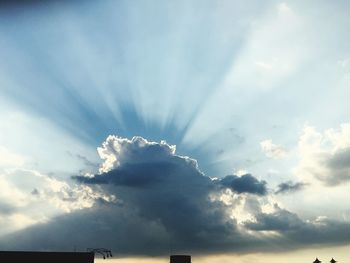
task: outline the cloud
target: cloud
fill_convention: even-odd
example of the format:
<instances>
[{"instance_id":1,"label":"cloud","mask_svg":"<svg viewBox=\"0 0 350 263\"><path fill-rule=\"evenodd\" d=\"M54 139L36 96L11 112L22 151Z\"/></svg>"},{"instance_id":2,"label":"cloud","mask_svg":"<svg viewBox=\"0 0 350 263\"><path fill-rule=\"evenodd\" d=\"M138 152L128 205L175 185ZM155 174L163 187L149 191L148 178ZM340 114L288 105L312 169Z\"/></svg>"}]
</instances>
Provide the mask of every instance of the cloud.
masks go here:
<instances>
[{"instance_id":1,"label":"cloud","mask_svg":"<svg viewBox=\"0 0 350 263\"><path fill-rule=\"evenodd\" d=\"M288 153L286 149L283 146L274 144L272 141L273 140L268 139L260 142L261 149L266 156L270 158L279 159L286 157L287 153Z\"/></svg>"},{"instance_id":2,"label":"cloud","mask_svg":"<svg viewBox=\"0 0 350 263\"><path fill-rule=\"evenodd\" d=\"M16 208L7 202L1 201L0 202L0 216L1 216L14 213L15 209Z\"/></svg>"},{"instance_id":3,"label":"cloud","mask_svg":"<svg viewBox=\"0 0 350 263\"><path fill-rule=\"evenodd\" d=\"M280 183L277 187L277 191L276 189L275 194L279 194L290 193L296 192L302 190L307 184L300 182L292 183L294 182L289 181L287 182Z\"/></svg>"},{"instance_id":4,"label":"cloud","mask_svg":"<svg viewBox=\"0 0 350 263\"><path fill-rule=\"evenodd\" d=\"M257 231L283 231L296 229L303 225L304 223L297 215L286 210L280 208L276 203L275 207L275 211L271 213L263 213L261 212L257 214L253 222L246 221L245 226L249 229Z\"/></svg>"},{"instance_id":5,"label":"cloud","mask_svg":"<svg viewBox=\"0 0 350 263\"><path fill-rule=\"evenodd\" d=\"M349 222L332 220L325 217L321 216L313 220L303 220L298 215L280 207L276 203L274 206L274 211L269 213L259 212L256 214L254 220L246 221L244 226L251 230L260 232L264 235L270 233L278 243L280 247L284 247L286 249L290 249L296 246L305 247L305 245L326 244L343 244L348 242L348 234L350 230L350 226Z\"/></svg>"},{"instance_id":6,"label":"cloud","mask_svg":"<svg viewBox=\"0 0 350 263\"><path fill-rule=\"evenodd\" d=\"M305 127L302 135L300 138L298 145L298 152L300 161L296 171L297 174L301 179L309 181L319 181L329 186L336 186L350 181L350 123L346 123L341 125L339 129L329 129L323 132L319 132L314 128L309 126Z\"/></svg>"},{"instance_id":7,"label":"cloud","mask_svg":"<svg viewBox=\"0 0 350 263\"><path fill-rule=\"evenodd\" d=\"M233 244L232 237L238 236L235 221L229 215L224 204L220 201L210 200L211 193L219 191L216 184L199 170L197 162L193 159L175 154L175 146L170 145L163 141L159 143L150 142L141 137L133 137L131 140L110 135L98 150L99 154L104 161L100 168L100 174L81 176L74 176L75 180L94 189L103 189L107 196L115 195L118 203L102 202L89 209L53 219L49 224L34 228L28 231L25 236L31 236L30 246L44 246L57 248L63 244L66 238L64 235L72 231L72 227L76 228L74 232L84 233L88 237L81 240L77 237L72 237L72 242L78 242L85 247L94 246L100 246L107 242L119 251L122 246L122 252L139 254L148 253L168 253L170 248L177 250L186 249L197 250L213 248L226 247ZM47 231L55 233L49 241ZM88 222L85 226L74 222ZM55 228L59 225L59 231Z\"/></svg>"},{"instance_id":8,"label":"cloud","mask_svg":"<svg viewBox=\"0 0 350 263\"><path fill-rule=\"evenodd\" d=\"M74 155L80 160L87 166L94 168L99 166L99 164L91 161L86 157L82 155L78 154Z\"/></svg>"},{"instance_id":9,"label":"cloud","mask_svg":"<svg viewBox=\"0 0 350 263\"><path fill-rule=\"evenodd\" d=\"M110 171L115 168L117 168L122 164L128 163L132 164L152 162L160 162L168 159L169 156L175 156L176 146L167 144L165 141L161 141L160 143L150 142L143 138L139 136L135 136L130 140L126 138L121 138L116 136L110 135L102 145L102 147L98 147L98 151L99 155L104 161L100 169L101 173ZM193 162L193 165L197 167L196 161L187 157L181 157L182 159Z\"/></svg>"},{"instance_id":10,"label":"cloud","mask_svg":"<svg viewBox=\"0 0 350 263\"><path fill-rule=\"evenodd\" d=\"M229 175L219 180L219 183L223 186L229 188L235 192L240 193L248 193L260 195L266 195L267 193L267 182L262 180L263 181L260 181L250 174L246 174L241 176L233 175Z\"/></svg>"},{"instance_id":11,"label":"cloud","mask_svg":"<svg viewBox=\"0 0 350 263\"><path fill-rule=\"evenodd\" d=\"M308 223L293 213L273 204L273 200L268 194L265 181L261 181L249 174L240 176L230 175L220 179L212 179L206 176L200 171L197 161L189 157L177 155L175 146L162 142L151 142L141 137L135 137L131 139L109 136L98 151L103 161L98 174L73 177L83 187L88 187L94 193L109 197L115 196L116 202L106 198L94 198L92 206L81 209L77 209L2 238L0 244L0 249L13 249L68 250L77 245L83 249L87 247L108 247L123 255L127 254L140 255L161 255L186 251L192 253L263 251L267 249L266 244L271 241L292 243L292 248L300 247L296 241L302 236L305 228L314 234L304 244L314 244L327 241L319 241L314 231L316 224L323 224L322 229L335 236L332 231L338 231L339 222L334 221L334 228L330 221ZM30 190L33 199L42 194L39 187ZM263 236L266 231L278 233L273 236ZM349 228L348 223L343 223L343 229ZM285 241L285 237L291 237L290 241ZM342 237L342 242L347 239Z\"/></svg>"},{"instance_id":12,"label":"cloud","mask_svg":"<svg viewBox=\"0 0 350 263\"><path fill-rule=\"evenodd\" d=\"M22 229L30 225L46 221L51 217L59 214L72 212L76 210L92 207L94 203L100 200L111 201L115 201L115 197L101 193L98 189L92 190L89 186L83 185L78 185L75 183L53 177L34 170L18 169L10 169L0 172L0 229L1 227L0 236L16 230Z\"/></svg>"}]
</instances>

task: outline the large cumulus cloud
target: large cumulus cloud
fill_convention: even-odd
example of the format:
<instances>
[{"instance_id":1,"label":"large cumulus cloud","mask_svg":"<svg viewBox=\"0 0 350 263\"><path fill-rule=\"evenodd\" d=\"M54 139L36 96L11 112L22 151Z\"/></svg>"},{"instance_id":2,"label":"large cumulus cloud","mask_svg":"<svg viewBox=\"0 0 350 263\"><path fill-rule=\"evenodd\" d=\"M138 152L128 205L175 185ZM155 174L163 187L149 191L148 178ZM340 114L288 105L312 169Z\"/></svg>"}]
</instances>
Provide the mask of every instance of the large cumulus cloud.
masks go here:
<instances>
[{"instance_id":1,"label":"large cumulus cloud","mask_svg":"<svg viewBox=\"0 0 350 263\"><path fill-rule=\"evenodd\" d=\"M209 248L227 247L233 244L234 237L238 235L235 221L230 216L223 202L209 198L211 194L218 192L218 186L208 177L199 170L197 162L192 158L175 155L175 147L164 142L157 143L148 141L140 137L135 137L130 140L113 136L109 136L98 151L104 161L100 168L100 173L95 175L75 176L74 179L84 185L98 189L103 189L106 195L116 195L117 202L101 201L92 208L76 212L56 218L46 224L31 228L15 237L9 238L23 249L37 248L53 248L57 249L67 246L72 242L84 247L99 246L105 245L123 253L168 253L169 249L180 250L191 249L199 250ZM74 232L79 235L69 235Z\"/></svg>"},{"instance_id":2,"label":"large cumulus cloud","mask_svg":"<svg viewBox=\"0 0 350 263\"><path fill-rule=\"evenodd\" d=\"M98 151L104 161L101 165L98 174L88 174L73 177L76 182L106 196L116 196L114 200L97 198L91 208L79 209L52 219L46 223L36 225L25 230L10 235L0 241L0 248L69 250L75 247L82 249L89 247L108 247L122 254L143 254L156 255L180 252L193 253L201 251L207 253L226 251L253 251L266 249L266 244L277 239L289 249L288 242L283 243L284 237L289 236L296 241L308 225L310 230L317 223L309 223L292 213L273 204L274 200L270 200L267 183L249 174L241 176L231 175L214 179L205 176L200 170L196 160L176 154L176 147L165 142L151 142L141 137L134 137L130 139L109 136ZM332 222L334 228L329 228L329 221L323 221L323 227L334 233L339 229L350 229L347 223ZM310 231L309 242L317 242L316 232ZM267 231L279 233L280 235L263 235ZM291 236L289 229L294 229ZM297 241L292 246L298 247Z\"/></svg>"},{"instance_id":3,"label":"large cumulus cloud","mask_svg":"<svg viewBox=\"0 0 350 263\"><path fill-rule=\"evenodd\" d=\"M158 143L150 142L140 137L135 137L131 140L110 136L99 150L100 155L106 160L100 169L101 173L90 177L79 176L75 177L78 181L91 185L95 184L104 185L107 191L117 193L117 197L129 208L137 209L139 216L151 222L156 221L175 242L192 246L196 244L208 243L214 239L212 235L229 236L235 231L235 225L228 217L222 203L209 200L210 193L215 190L215 185L210 178L204 176L198 168L197 162L191 158L175 155L175 146L168 145L164 142Z\"/></svg>"}]
</instances>

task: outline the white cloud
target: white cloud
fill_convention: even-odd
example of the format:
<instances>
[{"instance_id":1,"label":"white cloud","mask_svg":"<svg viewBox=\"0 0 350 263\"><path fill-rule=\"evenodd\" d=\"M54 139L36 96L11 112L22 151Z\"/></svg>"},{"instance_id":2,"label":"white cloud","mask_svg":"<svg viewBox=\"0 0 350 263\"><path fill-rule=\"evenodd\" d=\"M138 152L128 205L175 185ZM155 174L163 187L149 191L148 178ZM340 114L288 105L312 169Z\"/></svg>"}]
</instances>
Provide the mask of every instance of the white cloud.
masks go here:
<instances>
[{"instance_id":1,"label":"white cloud","mask_svg":"<svg viewBox=\"0 0 350 263\"><path fill-rule=\"evenodd\" d=\"M156 159L161 160L168 157L168 154L174 155L176 150L176 146L167 144L166 141L162 141L159 143L151 142L141 137L135 136L130 140L126 138L121 138L116 136L110 135L102 145L102 147L98 147L98 153L100 157L104 162L99 169L100 173L104 173L116 168L123 162L126 160L129 162L139 162L141 157L143 162L147 162L150 157L153 162L155 158ZM162 149L157 156L150 155L150 156L145 155L139 156L136 153L142 149L146 150L152 148L149 146L159 147Z\"/></svg>"},{"instance_id":2,"label":"white cloud","mask_svg":"<svg viewBox=\"0 0 350 263\"><path fill-rule=\"evenodd\" d=\"M329 129L322 132L317 131L314 127L306 126L300 139L298 145L299 164L296 170L296 174L303 180L309 182L316 182L320 181L327 185L338 185L342 183L350 181L350 123L344 123L337 129Z\"/></svg>"},{"instance_id":3,"label":"white cloud","mask_svg":"<svg viewBox=\"0 0 350 263\"><path fill-rule=\"evenodd\" d=\"M279 159L286 157L288 152L287 151L283 146L274 144L271 139L267 139L260 142L261 149L266 156L270 158Z\"/></svg>"},{"instance_id":4,"label":"white cloud","mask_svg":"<svg viewBox=\"0 0 350 263\"><path fill-rule=\"evenodd\" d=\"M249 173L247 170L243 169L239 169L235 171L234 170L234 174L238 176L241 176Z\"/></svg>"},{"instance_id":5,"label":"white cloud","mask_svg":"<svg viewBox=\"0 0 350 263\"><path fill-rule=\"evenodd\" d=\"M85 208L90 208L98 200L103 200L107 202L116 202L116 196L105 194L96 190L92 190L89 186L73 184L41 173L33 170L17 169L8 169L0 174L0 235L29 226L33 224L46 221L52 217L63 213L67 213Z\"/></svg>"}]
</instances>

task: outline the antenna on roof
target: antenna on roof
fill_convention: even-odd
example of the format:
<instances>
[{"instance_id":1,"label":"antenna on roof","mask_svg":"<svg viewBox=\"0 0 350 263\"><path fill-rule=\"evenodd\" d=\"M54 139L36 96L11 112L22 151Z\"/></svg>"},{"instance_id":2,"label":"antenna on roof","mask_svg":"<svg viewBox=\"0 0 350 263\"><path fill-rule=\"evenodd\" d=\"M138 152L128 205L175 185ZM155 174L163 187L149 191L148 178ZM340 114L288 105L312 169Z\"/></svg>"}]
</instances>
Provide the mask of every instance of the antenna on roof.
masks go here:
<instances>
[{"instance_id":1,"label":"antenna on roof","mask_svg":"<svg viewBox=\"0 0 350 263\"><path fill-rule=\"evenodd\" d=\"M96 253L101 255L103 258L104 259L113 257L111 250L110 250L103 248L87 248L87 251L96 254Z\"/></svg>"}]
</instances>

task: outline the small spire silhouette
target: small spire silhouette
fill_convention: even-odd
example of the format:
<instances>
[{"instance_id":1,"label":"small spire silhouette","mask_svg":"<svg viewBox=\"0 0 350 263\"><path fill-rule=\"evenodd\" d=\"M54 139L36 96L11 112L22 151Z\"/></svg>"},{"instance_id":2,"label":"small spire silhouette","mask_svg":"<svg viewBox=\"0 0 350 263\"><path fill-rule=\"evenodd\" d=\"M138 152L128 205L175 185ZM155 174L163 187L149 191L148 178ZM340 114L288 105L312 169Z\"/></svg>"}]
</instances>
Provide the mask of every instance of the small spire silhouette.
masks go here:
<instances>
[{"instance_id":1,"label":"small spire silhouette","mask_svg":"<svg viewBox=\"0 0 350 263\"><path fill-rule=\"evenodd\" d=\"M330 261L330 263L336 263L338 261L334 260L334 259L333 257Z\"/></svg>"},{"instance_id":2,"label":"small spire silhouette","mask_svg":"<svg viewBox=\"0 0 350 263\"><path fill-rule=\"evenodd\" d=\"M321 263L323 261L320 261L317 257L313 263Z\"/></svg>"}]
</instances>

